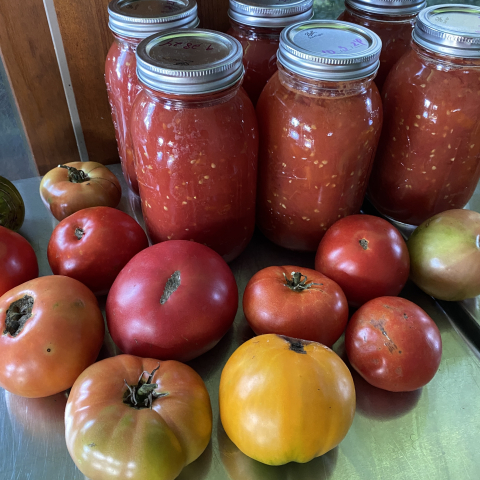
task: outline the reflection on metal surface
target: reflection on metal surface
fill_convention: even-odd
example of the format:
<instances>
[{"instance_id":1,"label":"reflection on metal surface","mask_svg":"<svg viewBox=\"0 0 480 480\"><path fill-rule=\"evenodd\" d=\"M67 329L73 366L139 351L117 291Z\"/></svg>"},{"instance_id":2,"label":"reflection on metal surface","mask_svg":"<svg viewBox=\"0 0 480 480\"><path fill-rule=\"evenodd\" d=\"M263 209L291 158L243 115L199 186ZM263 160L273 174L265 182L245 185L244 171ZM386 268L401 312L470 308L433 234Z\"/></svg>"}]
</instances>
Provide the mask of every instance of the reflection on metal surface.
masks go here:
<instances>
[{"instance_id":1,"label":"reflection on metal surface","mask_svg":"<svg viewBox=\"0 0 480 480\"><path fill-rule=\"evenodd\" d=\"M457 318L450 319L433 299L408 282L402 294L425 310L436 322L442 335L443 353L440 368L433 380L419 391L401 394L386 392L372 387L353 372L357 393L357 409L352 428L340 445L330 452L306 464L293 463L278 467L264 465L243 455L225 435L218 416L218 388L222 369L229 357L239 345L254 335L247 323L240 306L233 326L212 350L189 363L203 378L210 394L214 415L213 436L205 453L181 473L179 480L387 480L478 480L480 468L480 450L478 444L480 433L480 362L453 326ZM12 414L12 396L0 389L0 430L2 450L0 457L0 480L85 480L68 455L65 444L58 432L45 438L45 426L38 422L27 401L19 410L25 414ZM291 252L276 246L257 233L245 252L230 265L235 275L241 300L246 284L254 273L269 265L295 265L313 268L314 254ZM32 243L39 259L41 275L50 274L46 257L47 242L56 223L40 201L38 193L39 178L15 182L25 200L27 213L25 222L20 232ZM119 207L134 216L119 164L111 168L121 181L124 195ZM47 415L58 428L57 418L63 415L64 405L45 399L53 410ZM107 335L101 355L106 356L120 353ZM333 348L342 355L342 339ZM104 306L105 297L100 297L100 304Z\"/></svg>"}]
</instances>

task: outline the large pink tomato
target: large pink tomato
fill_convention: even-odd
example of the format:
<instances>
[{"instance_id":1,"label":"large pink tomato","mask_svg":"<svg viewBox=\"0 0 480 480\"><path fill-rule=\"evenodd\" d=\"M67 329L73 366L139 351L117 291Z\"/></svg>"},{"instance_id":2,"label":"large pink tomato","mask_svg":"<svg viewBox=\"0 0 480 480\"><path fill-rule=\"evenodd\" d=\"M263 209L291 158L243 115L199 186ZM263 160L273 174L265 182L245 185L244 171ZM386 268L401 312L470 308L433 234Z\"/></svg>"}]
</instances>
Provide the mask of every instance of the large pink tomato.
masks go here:
<instances>
[{"instance_id":1,"label":"large pink tomato","mask_svg":"<svg viewBox=\"0 0 480 480\"><path fill-rule=\"evenodd\" d=\"M215 346L232 324L238 307L238 292L234 276L221 256L206 246L186 240L173 240L154 245L137 254L121 271L110 290L107 300L106 309L108 327L113 340L124 353L145 357L186 361L195 358Z\"/></svg>"}]
</instances>

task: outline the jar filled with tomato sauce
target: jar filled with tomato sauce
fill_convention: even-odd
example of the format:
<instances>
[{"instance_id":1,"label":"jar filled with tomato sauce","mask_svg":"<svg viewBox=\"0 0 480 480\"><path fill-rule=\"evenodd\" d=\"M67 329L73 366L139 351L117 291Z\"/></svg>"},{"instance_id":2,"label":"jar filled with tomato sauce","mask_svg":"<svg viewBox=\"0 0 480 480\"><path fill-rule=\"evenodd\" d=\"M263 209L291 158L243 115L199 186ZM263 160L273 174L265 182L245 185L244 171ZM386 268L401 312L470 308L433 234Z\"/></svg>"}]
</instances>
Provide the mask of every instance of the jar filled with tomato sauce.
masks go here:
<instances>
[{"instance_id":1,"label":"jar filled with tomato sauce","mask_svg":"<svg viewBox=\"0 0 480 480\"><path fill-rule=\"evenodd\" d=\"M289 249L315 251L326 230L339 218L359 212L364 196L381 129L382 119L381 98L373 79L378 68L382 41L376 34L363 27L339 21L318 20L296 24L282 31L278 55L278 69L261 94L257 107L260 133L258 201L257 210L257 222L263 233L274 242Z\"/></svg>"},{"instance_id":2,"label":"jar filled with tomato sauce","mask_svg":"<svg viewBox=\"0 0 480 480\"><path fill-rule=\"evenodd\" d=\"M381 90L389 72L394 65L410 48L411 38L417 15L426 5L426 0L345 0L345 10L337 19L361 25L375 32L382 39L382 50L380 56L380 66L375 81L377 87Z\"/></svg>"},{"instance_id":3,"label":"jar filled with tomato sauce","mask_svg":"<svg viewBox=\"0 0 480 480\"><path fill-rule=\"evenodd\" d=\"M243 60L245 68L245 75L243 86L255 105L266 83L277 70L276 55L278 49L281 29L289 25L312 18L313 14L313 0L230 0L228 13L231 27L227 33L239 40L242 45L244 52Z\"/></svg>"},{"instance_id":4,"label":"jar filled with tomato sauce","mask_svg":"<svg viewBox=\"0 0 480 480\"><path fill-rule=\"evenodd\" d=\"M171 239L186 239L205 244L230 261L241 253L250 241L254 229L258 142L257 122L253 105L241 85L244 73L241 44L228 34L198 29L155 35L144 40L137 48L137 74L142 87L132 109L131 130L142 209L147 229L154 243Z\"/></svg>"},{"instance_id":5,"label":"jar filled with tomato sauce","mask_svg":"<svg viewBox=\"0 0 480 480\"><path fill-rule=\"evenodd\" d=\"M193 28L199 25L196 0L113 0L108 4L109 22L109 27L113 34L114 40L107 55L105 67L105 78L112 117L116 134L117 145L123 173L128 186L134 192L138 195L138 185L135 170L133 152L129 130L130 114L131 108L136 97L141 88L136 77L136 64L135 51L141 40L157 32L180 28Z\"/></svg>"},{"instance_id":6,"label":"jar filled with tomato sauce","mask_svg":"<svg viewBox=\"0 0 480 480\"><path fill-rule=\"evenodd\" d=\"M480 7L467 5L445 5L430 7L420 12L413 34L412 50L399 61L389 75L383 90L384 126L367 193L371 201L380 212L391 219L411 225L418 225L432 216L446 210L464 207L473 194L480 175Z\"/></svg>"}]
</instances>

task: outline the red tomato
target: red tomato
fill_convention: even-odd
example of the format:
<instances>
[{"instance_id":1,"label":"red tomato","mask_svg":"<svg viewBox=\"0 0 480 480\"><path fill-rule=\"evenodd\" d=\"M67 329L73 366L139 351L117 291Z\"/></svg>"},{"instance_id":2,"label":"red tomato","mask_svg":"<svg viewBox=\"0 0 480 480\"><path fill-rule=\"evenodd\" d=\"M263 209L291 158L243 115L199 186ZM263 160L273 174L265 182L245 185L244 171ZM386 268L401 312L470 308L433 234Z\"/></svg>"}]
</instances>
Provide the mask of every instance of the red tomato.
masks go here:
<instances>
[{"instance_id":1,"label":"red tomato","mask_svg":"<svg viewBox=\"0 0 480 480\"><path fill-rule=\"evenodd\" d=\"M102 345L104 336L104 321L96 299L92 292L80 282L68 277L52 275L34 279L10 290L0 298L0 328L3 333L0 337L0 386L17 395L33 398L53 395L71 387L80 373L96 359Z\"/></svg>"},{"instance_id":2,"label":"red tomato","mask_svg":"<svg viewBox=\"0 0 480 480\"><path fill-rule=\"evenodd\" d=\"M121 199L121 186L115 175L105 166L96 162L72 162L52 169L44 176L40 184L40 195L43 202L57 220L62 220L66 217L82 209L97 206L103 206L116 207Z\"/></svg>"},{"instance_id":3,"label":"red tomato","mask_svg":"<svg viewBox=\"0 0 480 480\"><path fill-rule=\"evenodd\" d=\"M49 264L54 274L68 276L79 280L92 290L97 295L106 294L113 283L117 275L132 257L148 246L148 240L146 234L134 219L125 213L111 207L93 207L78 211L61 221L54 230L50 239L47 252Z\"/></svg>"},{"instance_id":4,"label":"red tomato","mask_svg":"<svg viewBox=\"0 0 480 480\"><path fill-rule=\"evenodd\" d=\"M345 294L350 305L357 307L374 298L382 296L398 295L408 279L410 262L407 246L403 238L396 228L384 219L368 215L351 215L338 221L329 228L319 245L315 260L315 269L319 271L339 284Z\"/></svg>"},{"instance_id":5,"label":"red tomato","mask_svg":"<svg viewBox=\"0 0 480 480\"><path fill-rule=\"evenodd\" d=\"M397 297L381 297L370 301L360 308L352 317L346 329L345 338L346 353L351 364L360 375L373 386L394 392L413 391L427 384L433 377L438 369L441 360L442 346L441 336L437 326L424 310L408 300Z\"/></svg>"},{"instance_id":6,"label":"red tomato","mask_svg":"<svg viewBox=\"0 0 480 480\"><path fill-rule=\"evenodd\" d=\"M238 292L234 276L221 256L206 246L186 240L173 240L154 245L137 254L119 274L108 295L106 309L108 327L113 340L124 353L145 357L185 361L195 358L215 346L232 324L238 307Z\"/></svg>"},{"instance_id":7,"label":"red tomato","mask_svg":"<svg viewBox=\"0 0 480 480\"><path fill-rule=\"evenodd\" d=\"M336 283L317 271L311 269L292 266L271 266L259 271L251 278L246 287L243 298L243 309L246 318L251 327L257 335L272 333L319 342L330 347L336 342L343 332L348 320L348 303L342 290Z\"/></svg>"},{"instance_id":8,"label":"red tomato","mask_svg":"<svg viewBox=\"0 0 480 480\"><path fill-rule=\"evenodd\" d=\"M26 239L19 234L14 232L6 227L0 226L0 296L15 287L34 278L38 277L39 271L36 255L32 247Z\"/></svg>"},{"instance_id":9,"label":"red tomato","mask_svg":"<svg viewBox=\"0 0 480 480\"><path fill-rule=\"evenodd\" d=\"M79 469L91 480L120 479L143 480L172 480L179 475L184 466L194 461L206 448L210 440L212 428L212 413L209 395L202 378L190 367L175 361L160 362L152 359L144 359L127 355L121 355L97 362L82 373L71 390L65 412L65 434L68 451Z\"/></svg>"}]
</instances>

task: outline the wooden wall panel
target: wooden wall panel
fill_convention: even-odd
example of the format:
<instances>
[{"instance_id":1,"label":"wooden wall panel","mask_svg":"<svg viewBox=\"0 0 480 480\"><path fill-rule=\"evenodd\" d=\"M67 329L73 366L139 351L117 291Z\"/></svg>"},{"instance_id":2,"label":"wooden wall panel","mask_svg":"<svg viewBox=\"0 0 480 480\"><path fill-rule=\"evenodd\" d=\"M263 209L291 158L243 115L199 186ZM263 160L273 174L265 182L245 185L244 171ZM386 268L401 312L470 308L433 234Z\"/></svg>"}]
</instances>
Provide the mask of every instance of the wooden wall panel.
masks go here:
<instances>
[{"instance_id":1,"label":"wooden wall panel","mask_svg":"<svg viewBox=\"0 0 480 480\"><path fill-rule=\"evenodd\" d=\"M104 69L105 59L113 39L108 27L107 0L84 0L80 2L68 0L53 0L56 10L76 102L84 136L86 147L90 160L106 164L119 162L115 139L115 135L109 108L104 79Z\"/></svg>"},{"instance_id":2,"label":"wooden wall panel","mask_svg":"<svg viewBox=\"0 0 480 480\"><path fill-rule=\"evenodd\" d=\"M200 27L225 32L230 27L227 13L229 4L229 0L197 0L198 10L199 17L201 21Z\"/></svg>"},{"instance_id":3,"label":"wooden wall panel","mask_svg":"<svg viewBox=\"0 0 480 480\"><path fill-rule=\"evenodd\" d=\"M104 80L104 62L113 39L108 27L108 19L107 6L110 0L84 0L80 2L73 2L69 0L54 0L56 10L73 87L86 145L90 160L102 163L111 163L119 161ZM202 27L217 30L226 31L229 26L227 14L228 6L228 0L197 0Z\"/></svg>"},{"instance_id":4,"label":"wooden wall panel","mask_svg":"<svg viewBox=\"0 0 480 480\"><path fill-rule=\"evenodd\" d=\"M31 149L40 174L44 173L60 163L79 160L79 155L49 28L42 0L23 0L19 2L0 0L0 51Z\"/></svg>"}]
</instances>

